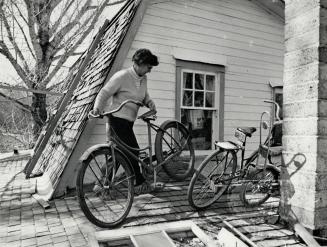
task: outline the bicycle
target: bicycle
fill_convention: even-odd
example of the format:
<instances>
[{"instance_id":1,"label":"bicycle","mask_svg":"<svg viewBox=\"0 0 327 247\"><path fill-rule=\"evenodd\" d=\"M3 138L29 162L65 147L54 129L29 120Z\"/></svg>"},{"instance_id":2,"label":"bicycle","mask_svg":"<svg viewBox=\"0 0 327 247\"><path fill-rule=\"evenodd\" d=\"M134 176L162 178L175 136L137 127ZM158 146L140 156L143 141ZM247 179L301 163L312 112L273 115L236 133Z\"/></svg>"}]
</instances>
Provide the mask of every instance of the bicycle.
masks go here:
<instances>
[{"instance_id":1,"label":"bicycle","mask_svg":"<svg viewBox=\"0 0 327 247\"><path fill-rule=\"evenodd\" d=\"M134 197L134 171L126 154L138 161L143 175L147 181L153 176L153 190L162 189L162 184L157 182L157 172L162 167L169 177L179 181L183 180L192 174L194 167L195 155L192 145L190 133L183 124L175 120L168 120L164 122L159 126L151 122L156 119L156 112L151 110L137 117L146 123L147 127L148 145L139 149L133 148L122 142L110 126L110 115L118 111L125 105L129 103L144 106L141 102L130 100L126 100L117 108L113 110L102 114L98 116L89 113L89 117L100 118L106 116L108 120L106 124L107 143L94 145L84 152L81 158L81 166L78 173L76 184L78 200L81 208L86 217L93 223L98 226L108 228L112 228L121 224L128 215L132 205ZM153 153L151 130L156 132L154 146L155 156ZM135 155L133 151L141 152L139 156Z\"/></svg>"},{"instance_id":2,"label":"bicycle","mask_svg":"<svg viewBox=\"0 0 327 247\"><path fill-rule=\"evenodd\" d=\"M259 148L253 152L248 158L245 158L246 142L257 129L253 127L241 128L237 128L235 132L236 141L219 142L215 142L215 151L205 158L193 175L188 188L188 200L190 205L194 208L200 210L208 207L220 198L228 188L242 187L240 191L240 198L246 206L256 206L265 202L270 196L273 191L278 189L278 179L280 172L279 168L269 162L273 156L281 153L281 150L271 148L273 124L268 125L263 119L262 116L269 113L265 111L261 117L260 122L260 141ZM261 128L269 128L268 135L264 143L261 142L262 136L262 132ZM258 163L261 155L265 155L265 163L260 167ZM264 101L268 103L273 103L277 106L276 114L279 120L279 107L277 103L272 101ZM238 162L237 153L241 150L241 156L240 165ZM249 196L251 191L252 197Z\"/></svg>"}]
</instances>

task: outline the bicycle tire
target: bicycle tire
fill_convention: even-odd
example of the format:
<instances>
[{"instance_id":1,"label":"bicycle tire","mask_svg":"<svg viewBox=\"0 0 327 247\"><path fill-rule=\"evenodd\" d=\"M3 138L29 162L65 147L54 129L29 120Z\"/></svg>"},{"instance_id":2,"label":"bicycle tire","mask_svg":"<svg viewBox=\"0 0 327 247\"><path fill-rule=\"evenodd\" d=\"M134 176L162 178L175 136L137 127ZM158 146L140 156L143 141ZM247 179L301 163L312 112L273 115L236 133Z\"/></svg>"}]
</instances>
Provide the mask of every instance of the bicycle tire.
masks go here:
<instances>
[{"instance_id":1,"label":"bicycle tire","mask_svg":"<svg viewBox=\"0 0 327 247\"><path fill-rule=\"evenodd\" d=\"M184 125L177 121L168 120L161 125L155 139L155 153L159 164L161 163L176 152L179 152L173 158L163 165L163 169L167 174L167 175L175 180L179 181L183 181L193 173L194 169L195 155L189 131L185 127ZM182 147L182 150L179 148Z\"/></svg>"},{"instance_id":2,"label":"bicycle tire","mask_svg":"<svg viewBox=\"0 0 327 247\"><path fill-rule=\"evenodd\" d=\"M242 186L240 192L240 198L243 203L246 207L255 207L260 205L267 201L270 197L272 193L276 188L273 184L278 182L279 173L276 170L269 166L267 166L265 175L264 173L264 169L258 169L248 176L247 180ZM265 180L262 179L265 178Z\"/></svg>"},{"instance_id":3,"label":"bicycle tire","mask_svg":"<svg viewBox=\"0 0 327 247\"><path fill-rule=\"evenodd\" d=\"M205 159L200 165L198 169L194 173L188 188L188 201L191 206L196 209L203 209L208 207L220 198L229 186L235 174L237 165L237 157L235 151L229 150L215 150L215 151L205 158ZM227 165L223 166L222 162L225 160Z\"/></svg>"},{"instance_id":4,"label":"bicycle tire","mask_svg":"<svg viewBox=\"0 0 327 247\"><path fill-rule=\"evenodd\" d=\"M118 226L127 216L132 206L134 195L134 177L129 163L124 156L119 151L115 152L116 166L113 164L111 151L110 147L101 148L93 151L88 156L82 163L78 173L76 184L78 201L83 212L89 221L100 227L107 228L112 228ZM114 180L112 180L112 174L116 174ZM113 172L114 167L116 167L116 171Z\"/></svg>"}]
</instances>

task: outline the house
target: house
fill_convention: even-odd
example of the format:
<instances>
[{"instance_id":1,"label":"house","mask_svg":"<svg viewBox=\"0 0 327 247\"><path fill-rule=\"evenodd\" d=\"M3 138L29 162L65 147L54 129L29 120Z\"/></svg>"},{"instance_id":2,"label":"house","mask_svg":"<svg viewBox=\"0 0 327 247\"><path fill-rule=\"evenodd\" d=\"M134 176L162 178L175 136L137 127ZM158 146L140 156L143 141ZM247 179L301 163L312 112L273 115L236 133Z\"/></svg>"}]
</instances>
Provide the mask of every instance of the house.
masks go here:
<instances>
[{"instance_id":1,"label":"house","mask_svg":"<svg viewBox=\"0 0 327 247\"><path fill-rule=\"evenodd\" d=\"M180 120L192 129L196 155L206 155L214 146L214 141L233 138L235 128L239 126L258 126L261 111L270 110L271 106L263 103L263 99L272 99L274 91L270 84L281 84L283 75L284 34L283 1L258 0L142 0L140 1L128 1L112 21L99 32L100 38L94 51L73 94L49 138L48 142L41 151L32 173L43 172L42 176L38 178L37 191L45 200L62 195L67 189L75 187L75 177L77 173L79 157L88 147L105 141L105 120L97 120L87 121L87 113L91 110L97 93L114 72L132 65L131 57L138 48L148 48L159 57L160 63L148 76L148 87L150 95L156 103L158 112L158 123L174 118ZM137 122L135 128L140 145L146 141L143 123ZM258 140L258 134L250 140L250 149L255 150ZM71 76L67 83L75 77Z\"/></svg>"}]
</instances>

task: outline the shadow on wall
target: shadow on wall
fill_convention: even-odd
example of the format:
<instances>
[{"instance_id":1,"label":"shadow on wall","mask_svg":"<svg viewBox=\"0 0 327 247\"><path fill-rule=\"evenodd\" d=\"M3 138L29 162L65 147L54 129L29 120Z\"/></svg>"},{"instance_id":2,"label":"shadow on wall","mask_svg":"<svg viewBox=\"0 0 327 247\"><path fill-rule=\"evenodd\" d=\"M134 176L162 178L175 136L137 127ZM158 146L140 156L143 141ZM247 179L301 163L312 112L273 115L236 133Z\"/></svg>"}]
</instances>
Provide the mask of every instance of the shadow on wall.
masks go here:
<instances>
[{"instance_id":1,"label":"shadow on wall","mask_svg":"<svg viewBox=\"0 0 327 247\"><path fill-rule=\"evenodd\" d=\"M294 185L293 185L291 181L291 177L295 175L303 166L306 162L307 160L305 155L301 153L296 153L288 163L285 163L284 157L282 155L282 163L280 179L280 188L284 190L282 191L281 192L281 202L284 205L280 205L280 215L282 215L287 218L287 224L291 225L291 226L298 222L299 221L297 217L293 211L290 203L295 193ZM295 167L295 170L290 173L288 169L291 165Z\"/></svg>"}]
</instances>

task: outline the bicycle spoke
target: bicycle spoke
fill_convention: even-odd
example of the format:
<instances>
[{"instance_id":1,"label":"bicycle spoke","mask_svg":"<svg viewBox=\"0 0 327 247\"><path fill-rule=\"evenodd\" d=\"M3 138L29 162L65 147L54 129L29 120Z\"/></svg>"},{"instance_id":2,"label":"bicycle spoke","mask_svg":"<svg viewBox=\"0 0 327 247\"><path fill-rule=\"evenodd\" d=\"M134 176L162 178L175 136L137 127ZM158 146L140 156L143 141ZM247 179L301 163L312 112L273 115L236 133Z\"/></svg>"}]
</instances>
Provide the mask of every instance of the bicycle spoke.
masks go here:
<instances>
[{"instance_id":1,"label":"bicycle spoke","mask_svg":"<svg viewBox=\"0 0 327 247\"><path fill-rule=\"evenodd\" d=\"M131 178L136 177L133 175L128 177L127 177L123 180L119 182L114 184L114 186L116 186L120 184L125 181L129 180Z\"/></svg>"},{"instance_id":2,"label":"bicycle spoke","mask_svg":"<svg viewBox=\"0 0 327 247\"><path fill-rule=\"evenodd\" d=\"M133 198L132 189L133 176L128 163L118 152L115 157L117 162L116 165L110 160L111 149L105 149L103 150L95 151L90 157L90 159L83 163L78 175L78 186L77 190L78 194L78 198L82 209L86 217L95 224L101 227L113 227L121 223L126 217L131 207ZM99 179L99 171L99 170L102 177ZM117 180L112 182L112 178ZM117 177L117 173L120 175Z\"/></svg>"},{"instance_id":3,"label":"bicycle spoke","mask_svg":"<svg viewBox=\"0 0 327 247\"><path fill-rule=\"evenodd\" d=\"M276 181L274 172L272 170L268 169L266 170L259 170L255 171L253 175L252 174L248 180L249 181L244 182L240 195L241 200L242 200L246 207L247 206L257 206L265 202L270 196L274 188L275 181Z\"/></svg>"},{"instance_id":4,"label":"bicycle spoke","mask_svg":"<svg viewBox=\"0 0 327 247\"><path fill-rule=\"evenodd\" d=\"M235 153L228 151L222 151L215 151L204 160L200 165L197 172L194 175L189 186L188 193L188 198L190 205L196 208L201 209L209 206L217 200L221 196L231 183L231 181L235 173L236 165L236 157Z\"/></svg>"}]
</instances>

